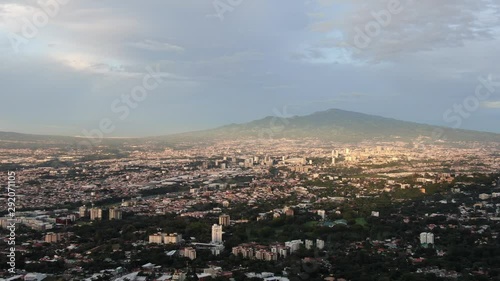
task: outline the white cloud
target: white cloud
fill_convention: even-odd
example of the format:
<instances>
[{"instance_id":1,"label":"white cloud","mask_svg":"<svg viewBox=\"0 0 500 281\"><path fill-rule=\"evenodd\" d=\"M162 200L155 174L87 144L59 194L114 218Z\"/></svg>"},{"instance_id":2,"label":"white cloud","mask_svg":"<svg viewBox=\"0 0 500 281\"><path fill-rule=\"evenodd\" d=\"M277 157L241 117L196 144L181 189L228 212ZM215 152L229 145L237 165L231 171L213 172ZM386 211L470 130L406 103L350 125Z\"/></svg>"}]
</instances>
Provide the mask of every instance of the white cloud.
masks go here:
<instances>
[{"instance_id":1,"label":"white cloud","mask_svg":"<svg viewBox=\"0 0 500 281\"><path fill-rule=\"evenodd\" d=\"M77 73L86 74L98 74L110 77L123 78L140 78L145 74L143 73L131 70L127 67L119 62L89 54L85 53L58 53L50 57L64 67L72 70Z\"/></svg>"},{"instance_id":2,"label":"white cloud","mask_svg":"<svg viewBox=\"0 0 500 281\"><path fill-rule=\"evenodd\" d=\"M15 3L0 3L0 28L10 32L14 32L16 33L21 31L22 23L22 19L30 19L35 11L39 10L32 6Z\"/></svg>"},{"instance_id":3,"label":"white cloud","mask_svg":"<svg viewBox=\"0 0 500 281\"><path fill-rule=\"evenodd\" d=\"M482 103L482 106L486 108L496 109L500 109L500 101L487 101Z\"/></svg>"},{"instance_id":4,"label":"white cloud","mask_svg":"<svg viewBox=\"0 0 500 281\"><path fill-rule=\"evenodd\" d=\"M332 14L330 18L310 23L310 30L324 34L322 39L312 45L319 49L346 49L352 51L352 57L358 59L374 62L396 59L405 55L451 47L461 47L469 42L494 39L499 23L500 4L491 0L444 0L437 2L433 0L399 0L402 11L393 15L383 24L377 23L374 14L380 14L384 11L388 11L388 0L373 0L373 1L359 2L338 6L349 10L341 15ZM369 44L361 48L355 43L361 32L367 34L366 28L371 22L379 27L377 32L371 25L374 35L368 36Z\"/></svg>"},{"instance_id":5,"label":"white cloud","mask_svg":"<svg viewBox=\"0 0 500 281\"><path fill-rule=\"evenodd\" d=\"M177 52L181 52L185 50L183 47L176 45L168 43L155 41L153 40L142 40L142 41L130 43L130 45L137 48L142 49L153 51L166 51Z\"/></svg>"}]
</instances>

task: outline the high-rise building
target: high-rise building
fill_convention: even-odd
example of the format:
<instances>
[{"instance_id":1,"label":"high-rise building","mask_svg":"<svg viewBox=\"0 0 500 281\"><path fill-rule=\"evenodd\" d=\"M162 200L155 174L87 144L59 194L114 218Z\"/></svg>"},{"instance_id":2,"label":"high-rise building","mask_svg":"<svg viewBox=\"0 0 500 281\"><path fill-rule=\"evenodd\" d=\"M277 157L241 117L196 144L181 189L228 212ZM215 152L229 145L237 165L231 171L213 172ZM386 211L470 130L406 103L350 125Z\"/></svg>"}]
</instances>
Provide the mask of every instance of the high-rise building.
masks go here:
<instances>
[{"instance_id":1,"label":"high-rise building","mask_svg":"<svg viewBox=\"0 0 500 281\"><path fill-rule=\"evenodd\" d=\"M326 214L325 210L318 210L317 212L318 216L319 216L324 220L326 216Z\"/></svg>"},{"instance_id":2,"label":"high-rise building","mask_svg":"<svg viewBox=\"0 0 500 281\"><path fill-rule=\"evenodd\" d=\"M266 155L265 159L264 157L263 165L270 166L272 166L274 164L274 160L269 156Z\"/></svg>"},{"instance_id":3,"label":"high-rise building","mask_svg":"<svg viewBox=\"0 0 500 281\"><path fill-rule=\"evenodd\" d=\"M120 209L114 208L110 208L109 211L109 220L115 219L116 220L121 220L122 218L122 211Z\"/></svg>"},{"instance_id":4,"label":"high-rise building","mask_svg":"<svg viewBox=\"0 0 500 281\"><path fill-rule=\"evenodd\" d=\"M150 235L149 238L149 243L153 243L160 244L163 242L163 235L160 233L155 233L157 234Z\"/></svg>"},{"instance_id":5,"label":"high-rise building","mask_svg":"<svg viewBox=\"0 0 500 281\"><path fill-rule=\"evenodd\" d=\"M291 241L285 242L285 246L289 248L290 252L291 253L292 253L300 249L300 246L304 243L300 240L295 240Z\"/></svg>"},{"instance_id":6,"label":"high-rise building","mask_svg":"<svg viewBox=\"0 0 500 281\"><path fill-rule=\"evenodd\" d=\"M59 242L62 236L61 234L57 233L50 232L46 234L44 239L46 243L55 243Z\"/></svg>"},{"instance_id":7,"label":"high-rise building","mask_svg":"<svg viewBox=\"0 0 500 281\"><path fill-rule=\"evenodd\" d=\"M255 253L255 259L259 260L263 260L264 258L265 253L266 251L262 249L258 250Z\"/></svg>"},{"instance_id":8,"label":"high-rise building","mask_svg":"<svg viewBox=\"0 0 500 281\"><path fill-rule=\"evenodd\" d=\"M423 232L420 234L420 243L422 244L426 244L427 242L426 243L427 239L427 233Z\"/></svg>"},{"instance_id":9,"label":"high-rise building","mask_svg":"<svg viewBox=\"0 0 500 281\"><path fill-rule=\"evenodd\" d=\"M222 225L220 225L214 224L212 227L212 243L219 244L220 244L224 241L222 241L222 235L223 233L222 229Z\"/></svg>"},{"instance_id":10,"label":"high-rise building","mask_svg":"<svg viewBox=\"0 0 500 281\"><path fill-rule=\"evenodd\" d=\"M420 240L421 244L426 245L430 244L434 244L434 235L435 234L431 233L422 232L420 235Z\"/></svg>"},{"instance_id":11,"label":"high-rise building","mask_svg":"<svg viewBox=\"0 0 500 281\"><path fill-rule=\"evenodd\" d=\"M196 259L196 251L195 249L191 247L187 247L182 250L182 254L183 256L192 260Z\"/></svg>"},{"instance_id":12,"label":"high-rise building","mask_svg":"<svg viewBox=\"0 0 500 281\"><path fill-rule=\"evenodd\" d=\"M321 250L324 249L325 245L325 244L324 240L318 239L316 241L316 247Z\"/></svg>"},{"instance_id":13,"label":"high-rise building","mask_svg":"<svg viewBox=\"0 0 500 281\"><path fill-rule=\"evenodd\" d=\"M338 158L339 156L339 151L337 150L333 150L332 153L332 158Z\"/></svg>"},{"instance_id":14,"label":"high-rise building","mask_svg":"<svg viewBox=\"0 0 500 281\"><path fill-rule=\"evenodd\" d=\"M277 260L278 256L276 253L268 252L266 251L264 254L264 260L269 261Z\"/></svg>"},{"instance_id":15,"label":"high-rise building","mask_svg":"<svg viewBox=\"0 0 500 281\"><path fill-rule=\"evenodd\" d=\"M339 152L337 150L333 150L332 152L331 159L331 164L334 165L336 164L336 158L340 157L339 156Z\"/></svg>"},{"instance_id":16,"label":"high-rise building","mask_svg":"<svg viewBox=\"0 0 500 281\"><path fill-rule=\"evenodd\" d=\"M163 237L163 242L166 244L177 244L181 242L182 240L182 235L175 233L171 233L173 234L165 234Z\"/></svg>"},{"instance_id":17,"label":"high-rise building","mask_svg":"<svg viewBox=\"0 0 500 281\"><path fill-rule=\"evenodd\" d=\"M427 233L427 239L426 239L428 244L434 244L434 234L432 233Z\"/></svg>"},{"instance_id":18,"label":"high-rise building","mask_svg":"<svg viewBox=\"0 0 500 281\"><path fill-rule=\"evenodd\" d=\"M214 256L218 256L219 255L223 252L225 247L224 246L223 244L220 244L214 247L211 247L211 251Z\"/></svg>"},{"instance_id":19,"label":"high-rise building","mask_svg":"<svg viewBox=\"0 0 500 281\"><path fill-rule=\"evenodd\" d=\"M90 219L93 220L98 220L102 219L102 209L100 208L95 207L90 209Z\"/></svg>"},{"instance_id":20,"label":"high-rise building","mask_svg":"<svg viewBox=\"0 0 500 281\"><path fill-rule=\"evenodd\" d=\"M314 244L313 240L308 240L306 239L304 244L306 249L312 249L314 245Z\"/></svg>"},{"instance_id":21,"label":"high-rise building","mask_svg":"<svg viewBox=\"0 0 500 281\"><path fill-rule=\"evenodd\" d=\"M79 209L79 214L80 218L84 218L88 216L88 210L86 206L81 206Z\"/></svg>"},{"instance_id":22,"label":"high-rise building","mask_svg":"<svg viewBox=\"0 0 500 281\"><path fill-rule=\"evenodd\" d=\"M288 250L285 248L280 248L278 252L278 253L281 257L286 258L288 255Z\"/></svg>"},{"instance_id":23,"label":"high-rise building","mask_svg":"<svg viewBox=\"0 0 500 281\"><path fill-rule=\"evenodd\" d=\"M219 216L219 225L225 226L229 226L230 224L230 216L228 215L223 215Z\"/></svg>"},{"instance_id":24,"label":"high-rise building","mask_svg":"<svg viewBox=\"0 0 500 281\"><path fill-rule=\"evenodd\" d=\"M253 167L254 165L254 159L252 158L247 158L246 160L245 158L244 167L249 168Z\"/></svg>"}]
</instances>

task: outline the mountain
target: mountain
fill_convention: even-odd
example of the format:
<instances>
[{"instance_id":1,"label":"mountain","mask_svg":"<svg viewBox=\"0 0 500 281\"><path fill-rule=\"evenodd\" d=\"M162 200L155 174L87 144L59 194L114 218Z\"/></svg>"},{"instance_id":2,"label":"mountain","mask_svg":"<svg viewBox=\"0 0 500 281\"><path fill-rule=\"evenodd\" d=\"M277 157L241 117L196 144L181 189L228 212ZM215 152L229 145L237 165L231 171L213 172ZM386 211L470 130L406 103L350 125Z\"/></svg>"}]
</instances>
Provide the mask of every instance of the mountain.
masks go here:
<instances>
[{"instance_id":1,"label":"mountain","mask_svg":"<svg viewBox=\"0 0 500 281\"><path fill-rule=\"evenodd\" d=\"M366 140L393 141L397 140L406 141L412 141L424 136L430 141L444 140L450 142L472 141L479 142L500 142L500 134L457 129L427 125L360 113L335 109L331 109L326 111L318 112L305 116L297 116L286 118L270 116L262 119L243 124L233 124L213 129L179 134L139 139L104 139L103 145L118 146L125 143L140 143L145 140L164 145L178 146L179 143L200 142L213 142L218 140L279 139L283 138L296 139L314 138L326 141L343 142L358 142ZM83 139L73 137L33 135L4 132L0 132L0 147L19 147L58 146L65 145L69 147L74 146Z\"/></svg>"},{"instance_id":2,"label":"mountain","mask_svg":"<svg viewBox=\"0 0 500 281\"><path fill-rule=\"evenodd\" d=\"M194 140L201 141L206 141L222 139L272 139L287 138L292 139L315 138L327 141L344 142L356 142L373 139L382 140L398 140L411 141L423 136L431 140L465 141L500 142L500 134L457 129L422 124L404 121L372 115L336 109L331 109L326 111L318 112L305 116L296 116L287 118L275 117L269 117L243 124L233 124L214 129L173 135L162 137L163 140L174 142Z\"/></svg>"}]
</instances>

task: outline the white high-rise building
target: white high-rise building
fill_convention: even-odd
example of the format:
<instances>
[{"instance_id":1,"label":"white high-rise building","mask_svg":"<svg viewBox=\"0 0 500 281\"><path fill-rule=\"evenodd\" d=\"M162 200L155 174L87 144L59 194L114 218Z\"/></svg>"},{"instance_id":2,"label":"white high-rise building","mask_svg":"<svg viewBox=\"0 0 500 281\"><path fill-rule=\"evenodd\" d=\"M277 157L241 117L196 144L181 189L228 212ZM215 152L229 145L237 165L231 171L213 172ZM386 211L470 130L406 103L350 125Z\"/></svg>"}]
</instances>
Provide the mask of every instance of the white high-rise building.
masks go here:
<instances>
[{"instance_id":1,"label":"white high-rise building","mask_svg":"<svg viewBox=\"0 0 500 281\"><path fill-rule=\"evenodd\" d=\"M222 229L222 225L220 225L214 224L212 227L212 243L218 244L222 244L222 236L223 232Z\"/></svg>"},{"instance_id":2,"label":"white high-rise building","mask_svg":"<svg viewBox=\"0 0 500 281\"><path fill-rule=\"evenodd\" d=\"M307 240L306 238L304 245L305 243L305 248L308 249L312 249L314 245L314 244L313 240Z\"/></svg>"},{"instance_id":3,"label":"white high-rise building","mask_svg":"<svg viewBox=\"0 0 500 281\"><path fill-rule=\"evenodd\" d=\"M426 244L427 238L427 233L423 232L420 234L420 243L422 244Z\"/></svg>"},{"instance_id":4,"label":"white high-rise building","mask_svg":"<svg viewBox=\"0 0 500 281\"><path fill-rule=\"evenodd\" d=\"M434 244L434 235L435 234L431 233L422 232L420 235L420 243L423 244Z\"/></svg>"},{"instance_id":5,"label":"white high-rise building","mask_svg":"<svg viewBox=\"0 0 500 281\"><path fill-rule=\"evenodd\" d=\"M300 240L294 240L286 242L285 241L285 246L289 248L290 252L291 253L292 253L300 249L300 245L303 245L303 242Z\"/></svg>"},{"instance_id":6,"label":"white high-rise building","mask_svg":"<svg viewBox=\"0 0 500 281\"><path fill-rule=\"evenodd\" d=\"M324 220L326 216L326 214L325 210L318 210L317 213L320 217Z\"/></svg>"},{"instance_id":7,"label":"white high-rise building","mask_svg":"<svg viewBox=\"0 0 500 281\"><path fill-rule=\"evenodd\" d=\"M432 233L427 233L427 239L426 237L427 243L428 244L434 244L434 234Z\"/></svg>"},{"instance_id":8,"label":"white high-rise building","mask_svg":"<svg viewBox=\"0 0 500 281\"><path fill-rule=\"evenodd\" d=\"M325 247L325 243L324 240L318 239L316 241L316 247L321 250L322 249Z\"/></svg>"}]
</instances>

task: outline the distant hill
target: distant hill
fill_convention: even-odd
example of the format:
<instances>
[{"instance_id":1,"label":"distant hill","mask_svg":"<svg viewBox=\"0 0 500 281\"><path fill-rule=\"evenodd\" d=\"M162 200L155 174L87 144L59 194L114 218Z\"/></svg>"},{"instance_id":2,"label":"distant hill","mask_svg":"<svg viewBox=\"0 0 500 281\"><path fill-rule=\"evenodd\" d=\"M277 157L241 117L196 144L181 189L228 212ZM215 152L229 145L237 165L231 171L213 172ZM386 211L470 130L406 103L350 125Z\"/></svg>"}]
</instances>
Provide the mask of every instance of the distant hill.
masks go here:
<instances>
[{"instance_id":1,"label":"distant hill","mask_svg":"<svg viewBox=\"0 0 500 281\"><path fill-rule=\"evenodd\" d=\"M45 135L25 134L13 132L4 132L0 131L0 140L7 141L22 141L26 142L47 141L68 141L74 139L73 137L63 136Z\"/></svg>"},{"instance_id":2,"label":"distant hill","mask_svg":"<svg viewBox=\"0 0 500 281\"><path fill-rule=\"evenodd\" d=\"M0 148L40 148L55 147L59 148L64 147L68 149L74 149L78 147L78 144L84 140L83 138L67 136L48 135L25 134L13 132L4 132L0 131ZM102 143L105 146L118 146L125 142L125 141L129 139L118 140L114 139L104 139Z\"/></svg>"},{"instance_id":3,"label":"distant hill","mask_svg":"<svg viewBox=\"0 0 500 281\"><path fill-rule=\"evenodd\" d=\"M331 109L326 111L318 112L305 116L296 116L288 118L269 117L243 124L233 124L214 129L173 135L162 137L162 139L169 141L186 141L193 140L204 141L223 139L245 139L272 138L276 139L281 138L299 139L306 138L318 138L326 141L345 142L356 142L373 139L382 140L398 140L410 141L420 137L427 137L433 140L443 139L455 142L459 141L500 142L500 134L454 129L403 121L372 115L336 109Z\"/></svg>"},{"instance_id":4,"label":"distant hill","mask_svg":"<svg viewBox=\"0 0 500 281\"><path fill-rule=\"evenodd\" d=\"M186 133L140 139L107 139L102 143L116 146L125 143L139 143L143 140L164 145L176 146L180 143L199 142L211 142L219 140L260 139L278 139L282 138L297 139L313 138L336 142L358 142L366 140L395 141L395 140L408 141L415 140L420 137L427 137L429 141L444 140L454 142L500 142L500 134L447 128L403 121L372 115L336 109L331 109L326 111L318 112L305 116L296 116L288 118L269 117L243 124L233 124L213 129ZM58 136L33 135L5 132L0 132L0 147L40 146L46 145L57 146L64 145L71 146L82 140L81 138Z\"/></svg>"}]
</instances>

